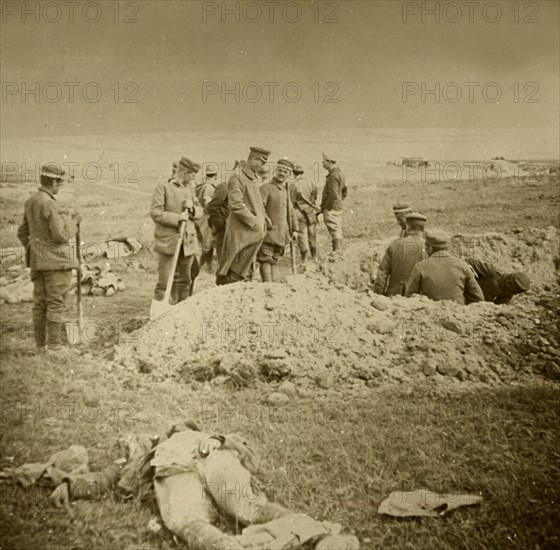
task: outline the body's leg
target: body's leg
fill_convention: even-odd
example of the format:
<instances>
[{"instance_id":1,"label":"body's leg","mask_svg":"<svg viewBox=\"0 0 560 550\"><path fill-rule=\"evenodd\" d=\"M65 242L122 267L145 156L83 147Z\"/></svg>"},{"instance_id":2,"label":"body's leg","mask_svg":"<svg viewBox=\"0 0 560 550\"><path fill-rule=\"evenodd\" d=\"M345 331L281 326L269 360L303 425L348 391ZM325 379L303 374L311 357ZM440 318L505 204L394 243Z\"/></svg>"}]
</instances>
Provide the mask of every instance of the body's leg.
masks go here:
<instances>
[{"instance_id":1,"label":"body's leg","mask_svg":"<svg viewBox=\"0 0 560 550\"><path fill-rule=\"evenodd\" d=\"M251 482L251 474L241 463L236 455L228 451L218 451L210 454L204 463L201 474L205 481L209 492L220 510L245 525L259 523L264 523L292 513L281 505L269 502L264 492L256 493Z\"/></svg>"},{"instance_id":2,"label":"body's leg","mask_svg":"<svg viewBox=\"0 0 560 550\"><path fill-rule=\"evenodd\" d=\"M262 282L272 282L271 263L273 259L273 246L267 243L263 243L260 248L257 255L257 260L259 264L260 273Z\"/></svg>"},{"instance_id":3,"label":"body's leg","mask_svg":"<svg viewBox=\"0 0 560 550\"><path fill-rule=\"evenodd\" d=\"M189 550L239 550L243 548L235 537L226 534L212 525L218 515L213 501L200 481L197 472L187 472L167 477L154 478L154 487L160 513L165 526L178 537L187 542Z\"/></svg>"}]
</instances>

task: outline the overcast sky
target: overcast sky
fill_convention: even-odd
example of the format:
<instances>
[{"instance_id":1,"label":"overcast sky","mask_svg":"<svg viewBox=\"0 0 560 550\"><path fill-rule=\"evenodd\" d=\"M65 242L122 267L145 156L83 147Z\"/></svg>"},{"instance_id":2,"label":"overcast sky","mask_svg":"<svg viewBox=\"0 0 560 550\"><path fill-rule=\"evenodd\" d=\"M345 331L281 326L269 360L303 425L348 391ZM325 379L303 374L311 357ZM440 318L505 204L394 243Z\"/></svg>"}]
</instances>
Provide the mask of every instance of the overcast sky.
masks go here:
<instances>
[{"instance_id":1,"label":"overcast sky","mask_svg":"<svg viewBox=\"0 0 560 550\"><path fill-rule=\"evenodd\" d=\"M74 20L70 22L66 2L50 2L61 7L60 21L54 5L48 13L23 14L23 2L3 2L1 42L2 136L19 136L141 132L224 131L305 129L443 127L467 128L486 127L558 127L559 116L559 3L555 1L525 2L500 2L501 14L481 0L470 15L465 2L323 1L314 7L310 1L293 2L283 16L283 0L274 9L274 22L269 22L271 3L260 1L261 20L253 23L246 19L259 19L257 2L227 2L228 9L239 12L239 23L235 15L222 13L224 2L160 1L120 2L118 16L114 0L99 2L101 17L98 22L86 22L80 5L75 9ZM436 21L422 10L437 5L454 4ZM30 89L38 82L41 95L37 103L32 92L22 101L22 85ZM422 86L433 89L440 85L439 103L432 95L421 97ZM223 87L233 90L239 82L239 103L233 93L221 98ZM74 102L69 102L70 86L63 83L76 82ZM87 90L91 103L82 98L85 83L94 82ZM403 102L402 85L409 82L407 102ZM269 90L275 89L274 101L269 102ZM203 102L203 82L208 93ZM30 11L38 2L27 2ZM126 16L138 22L124 23ZM500 90L500 102L492 102ZM480 83L469 88L464 82ZM87 16L97 17L92 8ZM56 102L58 88L63 94ZM458 89L463 96L455 101ZM301 92L299 101L292 101Z\"/></svg>"}]
</instances>

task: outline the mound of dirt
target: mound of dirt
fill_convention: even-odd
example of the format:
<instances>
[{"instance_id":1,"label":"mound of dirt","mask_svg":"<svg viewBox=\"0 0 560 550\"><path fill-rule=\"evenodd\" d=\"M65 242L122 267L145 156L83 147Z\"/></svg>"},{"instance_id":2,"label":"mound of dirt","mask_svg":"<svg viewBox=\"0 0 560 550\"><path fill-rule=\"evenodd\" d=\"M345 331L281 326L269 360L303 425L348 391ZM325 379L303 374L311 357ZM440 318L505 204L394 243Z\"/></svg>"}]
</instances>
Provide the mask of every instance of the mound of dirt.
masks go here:
<instances>
[{"instance_id":1,"label":"mound of dirt","mask_svg":"<svg viewBox=\"0 0 560 550\"><path fill-rule=\"evenodd\" d=\"M451 251L462 257L472 256L495 265L507 272L516 271L524 271L530 276L535 289L548 291L558 285L558 267L560 263L560 234L554 226L543 229L534 229L514 230L505 234L493 233L479 235L465 234L457 234L453 236ZM347 285L356 290L365 290L371 287L371 281L375 279L378 267L388 246L394 238L382 241L369 241L351 242L345 246L343 262L334 263L322 262L321 270L331 282Z\"/></svg>"},{"instance_id":2,"label":"mound of dirt","mask_svg":"<svg viewBox=\"0 0 560 550\"><path fill-rule=\"evenodd\" d=\"M536 291L515 298L510 305L497 306L488 302L463 306L450 302L434 302L422 296L387 298L351 288L347 281L334 283L331 277L311 270L286 284L252 283L208 288L175 307L169 314L135 332L127 343L115 348L115 362L158 379L171 378L187 382L208 382L239 387L261 382L291 382L298 388L334 388L341 385L360 388L420 380L451 384L479 383L502 384L537 376L556 379L560 372L560 342L558 334L550 323L559 304ZM533 277L541 273L535 264L550 262L540 250L554 240L538 232L537 261L527 264ZM507 244L512 237L486 236L488 243ZM330 264L330 275L344 272L346 265ZM539 286L551 279L551 273L543 267ZM355 282L369 276L369 271L359 269Z\"/></svg>"}]
</instances>

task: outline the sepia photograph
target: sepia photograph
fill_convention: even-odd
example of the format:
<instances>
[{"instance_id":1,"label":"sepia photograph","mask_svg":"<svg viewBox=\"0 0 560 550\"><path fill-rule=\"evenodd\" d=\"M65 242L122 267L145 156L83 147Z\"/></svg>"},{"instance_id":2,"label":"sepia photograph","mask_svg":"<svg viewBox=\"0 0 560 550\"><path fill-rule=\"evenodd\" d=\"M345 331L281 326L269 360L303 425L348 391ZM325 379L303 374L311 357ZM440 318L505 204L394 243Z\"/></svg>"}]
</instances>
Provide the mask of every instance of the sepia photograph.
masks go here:
<instances>
[{"instance_id":1,"label":"sepia photograph","mask_svg":"<svg viewBox=\"0 0 560 550\"><path fill-rule=\"evenodd\" d=\"M549 0L0 0L0 550L550 550L560 547L560 2Z\"/></svg>"}]
</instances>

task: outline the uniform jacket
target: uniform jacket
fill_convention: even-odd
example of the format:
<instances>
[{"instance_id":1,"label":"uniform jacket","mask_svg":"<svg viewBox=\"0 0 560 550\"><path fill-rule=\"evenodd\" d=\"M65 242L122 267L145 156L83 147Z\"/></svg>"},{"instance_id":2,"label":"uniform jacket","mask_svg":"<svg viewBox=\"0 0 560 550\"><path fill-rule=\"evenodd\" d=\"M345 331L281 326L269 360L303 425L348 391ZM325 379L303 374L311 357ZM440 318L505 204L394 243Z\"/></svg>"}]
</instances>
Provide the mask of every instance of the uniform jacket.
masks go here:
<instances>
[{"instance_id":1,"label":"uniform jacket","mask_svg":"<svg viewBox=\"0 0 560 550\"><path fill-rule=\"evenodd\" d=\"M347 189L344 176L338 167L336 167L330 171L326 177L325 185L322 194L321 211L330 210L342 210L342 201L347 197Z\"/></svg>"},{"instance_id":2,"label":"uniform jacket","mask_svg":"<svg viewBox=\"0 0 560 550\"><path fill-rule=\"evenodd\" d=\"M197 198L200 204L207 214L207 208L210 202L215 191L217 182L206 181L197 185L195 189Z\"/></svg>"},{"instance_id":3,"label":"uniform jacket","mask_svg":"<svg viewBox=\"0 0 560 550\"><path fill-rule=\"evenodd\" d=\"M18 238L26 249L26 265L32 269L40 271L49 270L65 270L74 268L78 266L75 244L68 242L75 233L77 228L76 223L71 220L67 213L59 205L54 196L42 187L38 192L29 197L25 203L23 221L17 232Z\"/></svg>"},{"instance_id":4,"label":"uniform jacket","mask_svg":"<svg viewBox=\"0 0 560 550\"><path fill-rule=\"evenodd\" d=\"M308 224L313 224L317 222L317 213L320 211L316 204L318 192L317 187L311 180L302 178L290 186L290 195L295 208L302 213Z\"/></svg>"},{"instance_id":5,"label":"uniform jacket","mask_svg":"<svg viewBox=\"0 0 560 550\"><path fill-rule=\"evenodd\" d=\"M166 255L173 255L177 243L180 215L183 209L183 204L186 199L192 199L194 206L194 213L187 223L183 240L183 248L185 257L199 252L199 246L195 224L193 220L199 218L203 215L203 211L196 197L194 187L190 184L182 185L176 179L172 178L167 181L158 183L153 194L150 212L150 216L155 223L154 250L159 253Z\"/></svg>"},{"instance_id":6,"label":"uniform jacket","mask_svg":"<svg viewBox=\"0 0 560 550\"><path fill-rule=\"evenodd\" d=\"M229 215L228 196L228 182L221 182L215 189L212 198L206 208L209 225L215 233L224 232L227 219Z\"/></svg>"},{"instance_id":7,"label":"uniform jacket","mask_svg":"<svg viewBox=\"0 0 560 550\"><path fill-rule=\"evenodd\" d=\"M413 268L406 285L405 295L409 297L414 294L420 294L428 296L431 300L450 300L461 304L484 301L484 297L480 288L475 279L474 275L466 262L462 259L452 255L446 250L438 250L427 259L416 264Z\"/></svg>"},{"instance_id":8,"label":"uniform jacket","mask_svg":"<svg viewBox=\"0 0 560 550\"><path fill-rule=\"evenodd\" d=\"M228 206L230 211L228 216L222 252L222 262L218 274L226 276L234 261L242 259L246 261L239 264L240 271L244 271L252 262L252 254L245 254L245 249L260 245L263 241L266 231L265 213L261 194L259 188L262 180L251 171L244 162L230 179L228 183Z\"/></svg>"},{"instance_id":9,"label":"uniform jacket","mask_svg":"<svg viewBox=\"0 0 560 550\"><path fill-rule=\"evenodd\" d=\"M286 184L278 181L274 178L272 182L263 184L260 188L263 203L270 228L267 231L264 242L281 246L286 246L289 242L291 238L290 231L288 224L288 213L290 218L291 230L292 233L298 230L298 223L294 208L292 207L291 200L288 199L289 193L286 189Z\"/></svg>"},{"instance_id":10,"label":"uniform jacket","mask_svg":"<svg viewBox=\"0 0 560 550\"><path fill-rule=\"evenodd\" d=\"M505 291L504 279L506 276L498 271L492 264L474 258L470 258L466 260L468 264L472 269L486 301L490 301L497 304L506 303L510 301L513 295Z\"/></svg>"},{"instance_id":11,"label":"uniform jacket","mask_svg":"<svg viewBox=\"0 0 560 550\"><path fill-rule=\"evenodd\" d=\"M374 292L388 296L401 295L404 293L404 286L410 275L414 266L419 262L427 258L424 246L424 240L422 231L412 233L406 237L397 239L390 244L379 266L376 279L374 286Z\"/></svg>"}]
</instances>

